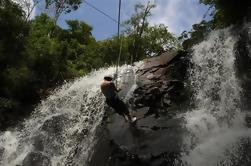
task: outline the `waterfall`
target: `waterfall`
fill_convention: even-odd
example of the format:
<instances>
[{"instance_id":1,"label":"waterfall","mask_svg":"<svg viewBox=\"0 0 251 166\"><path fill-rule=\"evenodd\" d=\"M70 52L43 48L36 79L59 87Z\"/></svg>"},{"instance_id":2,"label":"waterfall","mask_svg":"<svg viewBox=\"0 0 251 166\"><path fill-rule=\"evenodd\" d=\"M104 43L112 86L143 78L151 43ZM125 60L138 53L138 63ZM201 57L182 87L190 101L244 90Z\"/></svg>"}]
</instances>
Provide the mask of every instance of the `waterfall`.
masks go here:
<instances>
[{"instance_id":1,"label":"waterfall","mask_svg":"<svg viewBox=\"0 0 251 166\"><path fill-rule=\"evenodd\" d=\"M25 120L23 125L12 130L0 133L0 165L7 166L25 165L26 166L40 165L49 166L62 166L67 165L82 166L86 164L91 156L93 147L95 144L95 130L102 120L104 109L104 98L100 91L100 84L103 79L104 75L112 74L116 71L114 67L109 67L111 68L102 69L95 71L88 75L71 82L66 83L61 87L54 91L53 94L39 104L33 113L31 117ZM122 80L123 75L127 75L129 70L126 69L134 70L131 66L124 65L120 69L119 80ZM122 82L126 85L126 79ZM129 74L134 74L134 72L129 72Z\"/></svg>"},{"instance_id":2,"label":"waterfall","mask_svg":"<svg viewBox=\"0 0 251 166\"><path fill-rule=\"evenodd\" d=\"M235 65L236 61L235 54L238 37L231 34L231 28L215 31L210 34L207 39L199 44L194 46L191 56L191 66L189 70L189 84L193 92L190 105L187 112L183 111L177 116L180 120L178 122L170 120L170 124L177 123L180 127L184 122L184 128L179 133L175 132L181 139L183 143L176 143L181 154L177 156L177 161L176 165L189 166L249 166L251 162L251 129L247 127L245 119L247 114L242 108L242 89L236 73ZM7 166L14 166L18 165L29 166L83 166L87 165L94 151L97 140L97 129L101 123L104 112L104 98L100 91L100 83L103 79L104 75L109 75L115 73L115 67L101 69L93 72L88 75L71 82L67 82L62 86L52 92L52 95L40 103L29 118L24 120L23 124L13 129L0 133L0 165ZM131 95L137 86L135 71L142 63L138 63L134 67L125 65L119 68L118 82L119 86L123 89L120 94L126 101L130 99ZM142 133L159 133L164 130L154 131L144 130ZM158 141L152 143L150 139L146 141L159 148ZM170 128L165 134L174 134ZM156 123L163 120L157 119ZM171 143L167 139L166 144Z\"/></svg>"},{"instance_id":3,"label":"waterfall","mask_svg":"<svg viewBox=\"0 0 251 166\"><path fill-rule=\"evenodd\" d=\"M185 126L188 130L188 134L184 138L184 154L182 155L182 159L185 165L198 166L214 166L221 165L234 166L239 164L234 163L242 157L239 152L241 144L251 138L251 130L246 127L244 123L245 113L240 109L242 89L236 76L235 67L235 45L237 38L231 34L230 29L225 29L212 32L205 41L193 47L193 51L191 59L192 63L192 66L189 73L190 80L189 80L191 88L194 90L194 95L192 99L193 110L187 112L185 116L186 123Z\"/></svg>"}]
</instances>

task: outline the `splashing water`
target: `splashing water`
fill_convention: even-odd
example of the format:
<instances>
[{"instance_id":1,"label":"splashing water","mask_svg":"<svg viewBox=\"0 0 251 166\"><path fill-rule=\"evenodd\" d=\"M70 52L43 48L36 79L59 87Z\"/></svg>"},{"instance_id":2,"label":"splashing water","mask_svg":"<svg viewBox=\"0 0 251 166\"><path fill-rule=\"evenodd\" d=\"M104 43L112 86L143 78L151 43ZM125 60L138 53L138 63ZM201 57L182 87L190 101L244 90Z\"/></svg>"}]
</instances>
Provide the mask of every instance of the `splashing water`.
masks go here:
<instances>
[{"instance_id":1,"label":"splashing water","mask_svg":"<svg viewBox=\"0 0 251 166\"><path fill-rule=\"evenodd\" d=\"M197 166L234 166L238 165L249 166L244 164L239 164L243 157L244 146L251 147L251 130L244 125L246 115L241 109L241 90L235 71L235 49L236 37L230 34L230 29L226 29L216 31L210 34L207 40L193 47L192 61L193 65L190 70L190 82L191 86L194 90L193 103L194 109L185 114L186 127L188 132L184 134L184 149L181 157L182 165ZM54 94L40 104L36 109L30 118L26 120L22 129L17 129L0 133L0 165L9 166L21 165L28 166L38 165L45 166L62 166L67 165L82 166L87 164L92 154L96 139L95 138L96 130L102 120L104 109L104 99L99 90L99 85L104 75L113 74L116 69L112 67L107 69L101 69L90 74L73 82L64 84L60 89L54 91ZM119 82L119 86L123 87L122 94L127 101L136 87L134 71L138 65L133 68L129 66L124 66L120 68L121 73L118 78ZM251 158L246 159L251 161Z\"/></svg>"},{"instance_id":2,"label":"splashing water","mask_svg":"<svg viewBox=\"0 0 251 166\"><path fill-rule=\"evenodd\" d=\"M24 127L21 129L16 129L13 131L7 131L3 133L0 133L0 165L8 166L23 165L41 165L48 166L79 165L83 166L87 162L91 155L93 146L95 145L95 132L102 119L104 111L104 99L100 91L100 83L103 79L104 75L112 74L116 71L114 67L107 68L96 71L73 82L66 83L59 89L54 91L54 93L40 104L36 109L31 117L24 122ZM131 66L122 66L120 76L125 75L124 71L129 68L133 69Z\"/></svg>"},{"instance_id":3,"label":"splashing water","mask_svg":"<svg viewBox=\"0 0 251 166\"><path fill-rule=\"evenodd\" d=\"M212 32L206 41L194 46L193 51L192 60L193 66L190 71L190 82L195 94L193 100L195 107L193 111L187 113L185 118L187 122L186 127L189 131L188 136L184 138L186 152L183 156L182 159L186 165L199 166L234 165L231 161L231 156L226 154L229 152L233 155L238 156L237 148L242 138L251 139L251 130L245 127L244 120L245 115L241 112L240 107L241 89L235 74L235 47L236 39L231 34L229 29Z\"/></svg>"}]
</instances>

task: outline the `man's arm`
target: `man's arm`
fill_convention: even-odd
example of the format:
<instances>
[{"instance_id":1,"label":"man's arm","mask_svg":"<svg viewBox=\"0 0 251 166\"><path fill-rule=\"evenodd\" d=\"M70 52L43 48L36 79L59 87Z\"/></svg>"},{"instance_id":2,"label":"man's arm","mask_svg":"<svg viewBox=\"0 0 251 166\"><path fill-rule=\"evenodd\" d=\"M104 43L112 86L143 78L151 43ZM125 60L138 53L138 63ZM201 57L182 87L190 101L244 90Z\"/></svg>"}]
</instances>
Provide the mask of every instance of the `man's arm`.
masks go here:
<instances>
[{"instance_id":1,"label":"man's arm","mask_svg":"<svg viewBox=\"0 0 251 166\"><path fill-rule=\"evenodd\" d=\"M122 89L117 89L114 83L112 81L110 84L113 90L117 92L118 92Z\"/></svg>"}]
</instances>

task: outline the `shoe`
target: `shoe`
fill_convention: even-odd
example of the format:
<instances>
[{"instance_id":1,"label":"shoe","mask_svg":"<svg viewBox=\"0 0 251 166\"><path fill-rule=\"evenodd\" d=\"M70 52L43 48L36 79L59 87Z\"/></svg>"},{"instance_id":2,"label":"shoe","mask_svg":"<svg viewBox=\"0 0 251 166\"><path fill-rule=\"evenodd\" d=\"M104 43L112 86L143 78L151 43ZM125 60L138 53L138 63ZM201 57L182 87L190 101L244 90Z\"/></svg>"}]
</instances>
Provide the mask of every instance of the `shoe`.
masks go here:
<instances>
[{"instance_id":1,"label":"shoe","mask_svg":"<svg viewBox=\"0 0 251 166\"><path fill-rule=\"evenodd\" d=\"M134 116L131 121L133 123L137 120L136 116L135 118Z\"/></svg>"}]
</instances>

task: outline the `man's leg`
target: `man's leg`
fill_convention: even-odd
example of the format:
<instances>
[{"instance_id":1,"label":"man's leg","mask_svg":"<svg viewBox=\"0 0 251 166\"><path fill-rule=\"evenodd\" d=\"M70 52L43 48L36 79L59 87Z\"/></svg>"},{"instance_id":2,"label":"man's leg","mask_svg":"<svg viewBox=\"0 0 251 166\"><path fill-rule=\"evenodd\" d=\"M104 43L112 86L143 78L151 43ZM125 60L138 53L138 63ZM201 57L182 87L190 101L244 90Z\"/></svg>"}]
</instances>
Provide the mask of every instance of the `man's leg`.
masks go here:
<instances>
[{"instance_id":1,"label":"man's leg","mask_svg":"<svg viewBox=\"0 0 251 166\"><path fill-rule=\"evenodd\" d=\"M123 109L125 109L125 106L123 106L124 103L120 99L116 97L116 98L111 99L107 99L106 101L108 105L108 106L112 107L115 111L117 113L122 116L124 116L122 117L126 120L124 121L128 121L130 119L124 114Z\"/></svg>"},{"instance_id":2,"label":"man's leg","mask_svg":"<svg viewBox=\"0 0 251 166\"><path fill-rule=\"evenodd\" d=\"M124 115L129 121L133 121L132 120L130 113L129 112L127 113L123 113L123 117Z\"/></svg>"},{"instance_id":3,"label":"man's leg","mask_svg":"<svg viewBox=\"0 0 251 166\"><path fill-rule=\"evenodd\" d=\"M131 120L124 114L122 114L122 115L126 122L128 122L128 120Z\"/></svg>"},{"instance_id":4,"label":"man's leg","mask_svg":"<svg viewBox=\"0 0 251 166\"><path fill-rule=\"evenodd\" d=\"M133 120L127 107L125 103L117 97L115 98L114 98L111 100L107 100L107 104L115 110L119 115L123 116L123 117L127 123L128 121L132 122Z\"/></svg>"},{"instance_id":5,"label":"man's leg","mask_svg":"<svg viewBox=\"0 0 251 166\"><path fill-rule=\"evenodd\" d=\"M120 109L120 114L122 114L122 115L126 121L133 122L134 121L130 113L128 107L127 109L127 105L122 101L123 100L117 99L117 103L116 101L118 108L119 111Z\"/></svg>"}]
</instances>

